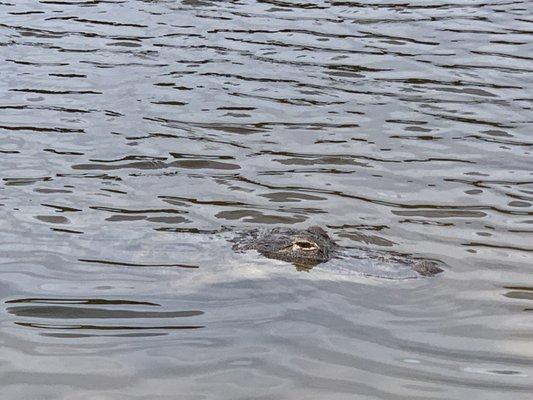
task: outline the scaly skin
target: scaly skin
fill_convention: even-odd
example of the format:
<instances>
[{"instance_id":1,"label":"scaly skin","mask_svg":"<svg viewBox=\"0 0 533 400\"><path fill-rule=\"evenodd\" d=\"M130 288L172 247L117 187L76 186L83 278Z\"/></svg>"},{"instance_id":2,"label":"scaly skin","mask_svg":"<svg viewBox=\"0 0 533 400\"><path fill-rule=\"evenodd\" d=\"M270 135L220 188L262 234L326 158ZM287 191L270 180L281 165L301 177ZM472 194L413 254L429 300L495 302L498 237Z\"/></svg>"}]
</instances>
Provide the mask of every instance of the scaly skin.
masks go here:
<instances>
[{"instance_id":1,"label":"scaly skin","mask_svg":"<svg viewBox=\"0 0 533 400\"><path fill-rule=\"evenodd\" d=\"M308 271L315 266L333 259L342 254L342 249L329 236L325 230L316 226L305 229L284 228L262 229L255 229L245 232L241 232L233 241L233 250L241 252L251 250L255 250L265 257L293 263L298 270L304 270ZM385 262L392 261L408 265L412 270L422 276L433 276L443 271L434 262L427 260L420 260L398 255L383 254L368 250L368 257Z\"/></svg>"}]
</instances>

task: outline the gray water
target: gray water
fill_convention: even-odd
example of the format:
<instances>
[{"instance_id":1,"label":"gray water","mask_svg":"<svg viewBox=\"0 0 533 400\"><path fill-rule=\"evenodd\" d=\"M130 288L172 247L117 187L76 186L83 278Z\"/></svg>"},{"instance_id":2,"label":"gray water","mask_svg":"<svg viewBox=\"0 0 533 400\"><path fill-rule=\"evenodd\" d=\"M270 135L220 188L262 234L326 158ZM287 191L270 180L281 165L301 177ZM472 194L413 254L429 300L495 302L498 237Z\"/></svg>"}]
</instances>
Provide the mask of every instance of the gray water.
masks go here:
<instances>
[{"instance_id":1,"label":"gray water","mask_svg":"<svg viewBox=\"0 0 533 400\"><path fill-rule=\"evenodd\" d=\"M225 2L195 1L1 0L0 5L0 379L2 399L526 399L533 390L533 149L531 95L533 91L532 2L503 0L290 2L283 0ZM322 225L341 245L411 254L443 262L445 272L434 278L403 281L369 278L325 263L307 273L253 253L235 254L227 240L234 230L253 227Z\"/></svg>"}]
</instances>

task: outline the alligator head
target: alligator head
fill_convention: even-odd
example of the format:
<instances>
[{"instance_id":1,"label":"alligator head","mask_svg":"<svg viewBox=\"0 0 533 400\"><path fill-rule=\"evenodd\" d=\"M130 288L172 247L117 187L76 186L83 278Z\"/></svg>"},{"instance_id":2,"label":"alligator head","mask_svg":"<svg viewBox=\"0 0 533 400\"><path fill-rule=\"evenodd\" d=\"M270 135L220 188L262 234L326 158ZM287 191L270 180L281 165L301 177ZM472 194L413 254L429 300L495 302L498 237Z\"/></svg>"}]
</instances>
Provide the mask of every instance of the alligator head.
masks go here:
<instances>
[{"instance_id":1,"label":"alligator head","mask_svg":"<svg viewBox=\"0 0 533 400\"><path fill-rule=\"evenodd\" d=\"M269 230L256 230L249 232L247 238L241 236L240 240L234 242L233 249L238 251L255 250L264 256L269 258L276 259L293 263L298 269L307 270L320 263L326 262L332 258L338 246L328 235L325 230L317 226L314 226L306 229L276 228Z\"/></svg>"}]
</instances>

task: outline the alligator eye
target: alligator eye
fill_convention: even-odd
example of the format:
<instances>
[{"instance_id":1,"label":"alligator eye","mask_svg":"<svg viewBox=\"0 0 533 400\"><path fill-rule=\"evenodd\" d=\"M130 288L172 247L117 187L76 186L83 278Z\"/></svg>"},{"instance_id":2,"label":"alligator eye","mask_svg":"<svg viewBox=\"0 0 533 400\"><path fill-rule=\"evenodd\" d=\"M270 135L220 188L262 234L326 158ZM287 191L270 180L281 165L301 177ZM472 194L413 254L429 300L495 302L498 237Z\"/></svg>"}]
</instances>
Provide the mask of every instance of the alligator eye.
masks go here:
<instances>
[{"instance_id":1,"label":"alligator eye","mask_svg":"<svg viewBox=\"0 0 533 400\"><path fill-rule=\"evenodd\" d=\"M307 251L317 249L318 247L315 243L308 241L298 240L293 243L294 246L301 250Z\"/></svg>"}]
</instances>

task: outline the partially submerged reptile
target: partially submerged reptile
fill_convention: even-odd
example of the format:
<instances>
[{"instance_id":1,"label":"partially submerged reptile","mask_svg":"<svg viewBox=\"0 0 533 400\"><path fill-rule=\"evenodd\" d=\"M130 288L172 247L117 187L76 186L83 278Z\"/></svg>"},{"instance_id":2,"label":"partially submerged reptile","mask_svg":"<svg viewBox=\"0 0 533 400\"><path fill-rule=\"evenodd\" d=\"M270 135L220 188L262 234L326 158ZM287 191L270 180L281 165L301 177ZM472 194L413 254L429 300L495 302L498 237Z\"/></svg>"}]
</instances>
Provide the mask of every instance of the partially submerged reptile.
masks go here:
<instances>
[{"instance_id":1,"label":"partially submerged reptile","mask_svg":"<svg viewBox=\"0 0 533 400\"><path fill-rule=\"evenodd\" d=\"M314 226L306 229L283 228L263 229L255 229L240 233L233 241L233 249L240 252L255 250L265 257L293 263L298 270L308 270L321 263L336 259L343 260L345 265L347 260L353 265L354 272L358 272L358 265L366 267L360 270L363 274L379 276L386 278L413 278L417 276L433 276L443 271L435 262L392 253L362 250L355 250L341 247L320 227Z\"/></svg>"}]
</instances>

